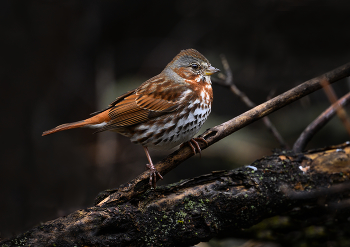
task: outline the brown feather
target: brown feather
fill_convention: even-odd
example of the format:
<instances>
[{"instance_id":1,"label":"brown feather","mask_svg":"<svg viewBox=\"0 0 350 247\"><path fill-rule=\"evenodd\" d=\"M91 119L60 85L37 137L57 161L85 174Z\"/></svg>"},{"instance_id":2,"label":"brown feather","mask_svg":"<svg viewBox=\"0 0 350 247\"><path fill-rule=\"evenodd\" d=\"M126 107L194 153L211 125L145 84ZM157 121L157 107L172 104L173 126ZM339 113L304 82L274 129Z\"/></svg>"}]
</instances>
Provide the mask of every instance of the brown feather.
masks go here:
<instances>
[{"instance_id":1,"label":"brown feather","mask_svg":"<svg viewBox=\"0 0 350 247\"><path fill-rule=\"evenodd\" d=\"M118 101L118 103L108 110L108 114L111 120L104 126L99 129L98 132L108 130L116 130L119 128L130 126L141 123L145 122L154 117L157 117L172 111L176 110L177 106L177 102L170 102L166 100L159 98L155 98L150 95L140 95L136 94L130 94L122 99L119 99L114 102Z\"/></svg>"},{"instance_id":2,"label":"brown feather","mask_svg":"<svg viewBox=\"0 0 350 247\"><path fill-rule=\"evenodd\" d=\"M108 115L108 111L105 111L85 120L79 121L76 122L63 124L56 127L50 130L43 132L42 136L43 136L57 132L70 129L83 127L89 125L99 124L101 123L110 121L110 117Z\"/></svg>"},{"instance_id":3,"label":"brown feather","mask_svg":"<svg viewBox=\"0 0 350 247\"><path fill-rule=\"evenodd\" d=\"M136 99L136 104L140 107L152 111L167 112L167 109L176 105L178 105L178 102L172 102L158 98L155 98L150 95L142 95Z\"/></svg>"},{"instance_id":4,"label":"brown feather","mask_svg":"<svg viewBox=\"0 0 350 247\"><path fill-rule=\"evenodd\" d=\"M82 127L86 125L86 124L83 119L82 121L78 121L76 122L63 124L56 127L50 130L44 131L42 135L43 136L51 134L57 132L70 129Z\"/></svg>"}]
</instances>

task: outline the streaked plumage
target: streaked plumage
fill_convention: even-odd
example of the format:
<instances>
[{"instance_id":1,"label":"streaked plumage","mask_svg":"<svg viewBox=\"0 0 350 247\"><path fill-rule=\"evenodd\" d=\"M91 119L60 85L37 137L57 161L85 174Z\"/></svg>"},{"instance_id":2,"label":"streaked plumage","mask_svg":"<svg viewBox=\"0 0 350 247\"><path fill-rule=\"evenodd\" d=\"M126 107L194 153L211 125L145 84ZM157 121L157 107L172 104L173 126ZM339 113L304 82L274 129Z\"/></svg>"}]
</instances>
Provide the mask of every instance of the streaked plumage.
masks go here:
<instances>
[{"instance_id":1,"label":"streaked plumage","mask_svg":"<svg viewBox=\"0 0 350 247\"><path fill-rule=\"evenodd\" d=\"M142 145L145 149L146 154L149 160L149 167L151 171L150 182L154 187L157 174L161 179L162 177L155 169L149 156L147 148L164 149L169 149L188 141L193 150L194 149L190 141L206 120L211 110L211 106L213 99L210 76L218 70L210 65L209 61L201 54L197 51L193 49L188 49L180 52L165 68L160 74L146 81L136 89L123 94L110 104L108 108L96 113L93 117L77 122L60 125L53 129L44 132L43 135L46 135L68 129L82 127L93 127L97 128L97 132L108 130L114 131L128 137L134 143ZM195 142L196 148L200 147Z\"/></svg>"}]
</instances>

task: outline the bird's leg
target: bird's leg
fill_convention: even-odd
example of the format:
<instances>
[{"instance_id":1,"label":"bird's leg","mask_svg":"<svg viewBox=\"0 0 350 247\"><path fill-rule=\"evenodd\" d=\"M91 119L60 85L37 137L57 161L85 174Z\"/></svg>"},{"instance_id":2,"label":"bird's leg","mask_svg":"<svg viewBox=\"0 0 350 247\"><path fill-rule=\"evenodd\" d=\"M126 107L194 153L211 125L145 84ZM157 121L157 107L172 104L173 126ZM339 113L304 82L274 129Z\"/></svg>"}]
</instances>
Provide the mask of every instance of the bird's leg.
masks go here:
<instances>
[{"instance_id":1,"label":"bird's leg","mask_svg":"<svg viewBox=\"0 0 350 247\"><path fill-rule=\"evenodd\" d=\"M208 142L202 137L198 137L200 138L193 138L187 142L191 148L194 154L199 153L201 158L201 149L198 143L198 141L202 141L203 142L208 146ZM181 147L185 144L181 144L181 146L179 147Z\"/></svg>"},{"instance_id":2,"label":"bird's leg","mask_svg":"<svg viewBox=\"0 0 350 247\"><path fill-rule=\"evenodd\" d=\"M144 146L143 148L144 148L147 158L149 162L149 164L146 164L147 168L151 169L150 170L150 176L149 183L152 188L156 188L157 176L161 179L163 179L163 178L160 173L156 170L155 166L154 166L152 161L148 150L147 147Z\"/></svg>"}]
</instances>

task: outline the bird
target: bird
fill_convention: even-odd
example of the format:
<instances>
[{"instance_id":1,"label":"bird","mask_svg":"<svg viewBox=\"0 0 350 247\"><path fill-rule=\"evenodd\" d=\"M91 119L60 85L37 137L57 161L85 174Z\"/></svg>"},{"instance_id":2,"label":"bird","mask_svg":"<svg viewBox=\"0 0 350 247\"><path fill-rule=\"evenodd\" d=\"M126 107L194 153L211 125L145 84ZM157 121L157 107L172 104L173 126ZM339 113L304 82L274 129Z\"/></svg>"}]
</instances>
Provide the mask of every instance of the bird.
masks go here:
<instances>
[{"instance_id":1,"label":"bird","mask_svg":"<svg viewBox=\"0 0 350 247\"><path fill-rule=\"evenodd\" d=\"M180 51L164 69L161 73L149 79L133 90L127 92L118 97L105 109L91 114L92 117L79 121L60 125L52 129L43 132L42 136L65 130L76 128L85 127L96 128L96 132L107 131L114 131L129 138L133 143L142 145L149 163L145 166L150 170L149 181L150 186L156 188L157 177L163 179L162 175L157 171L151 159L148 148L164 150L171 149L177 146L188 143L194 154L202 152L198 143L200 141L208 145L204 138L193 138L198 132L210 113L213 100L213 95L210 76L219 71L219 69L213 67L205 57L195 49L188 49Z\"/></svg>"}]
</instances>

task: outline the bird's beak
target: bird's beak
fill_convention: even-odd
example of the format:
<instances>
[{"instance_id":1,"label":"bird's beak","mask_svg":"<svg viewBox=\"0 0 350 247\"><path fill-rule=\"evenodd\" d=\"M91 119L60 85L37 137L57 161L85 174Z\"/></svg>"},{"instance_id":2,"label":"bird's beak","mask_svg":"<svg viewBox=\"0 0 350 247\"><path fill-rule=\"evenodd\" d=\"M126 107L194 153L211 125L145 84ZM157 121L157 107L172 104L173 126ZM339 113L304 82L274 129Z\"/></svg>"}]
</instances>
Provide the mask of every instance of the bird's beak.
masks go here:
<instances>
[{"instance_id":1,"label":"bird's beak","mask_svg":"<svg viewBox=\"0 0 350 247\"><path fill-rule=\"evenodd\" d=\"M210 65L206 70L204 73L207 77L208 76L212 75L217 72L220 71L220 70Z\"/></svg>"}]
</instances>

